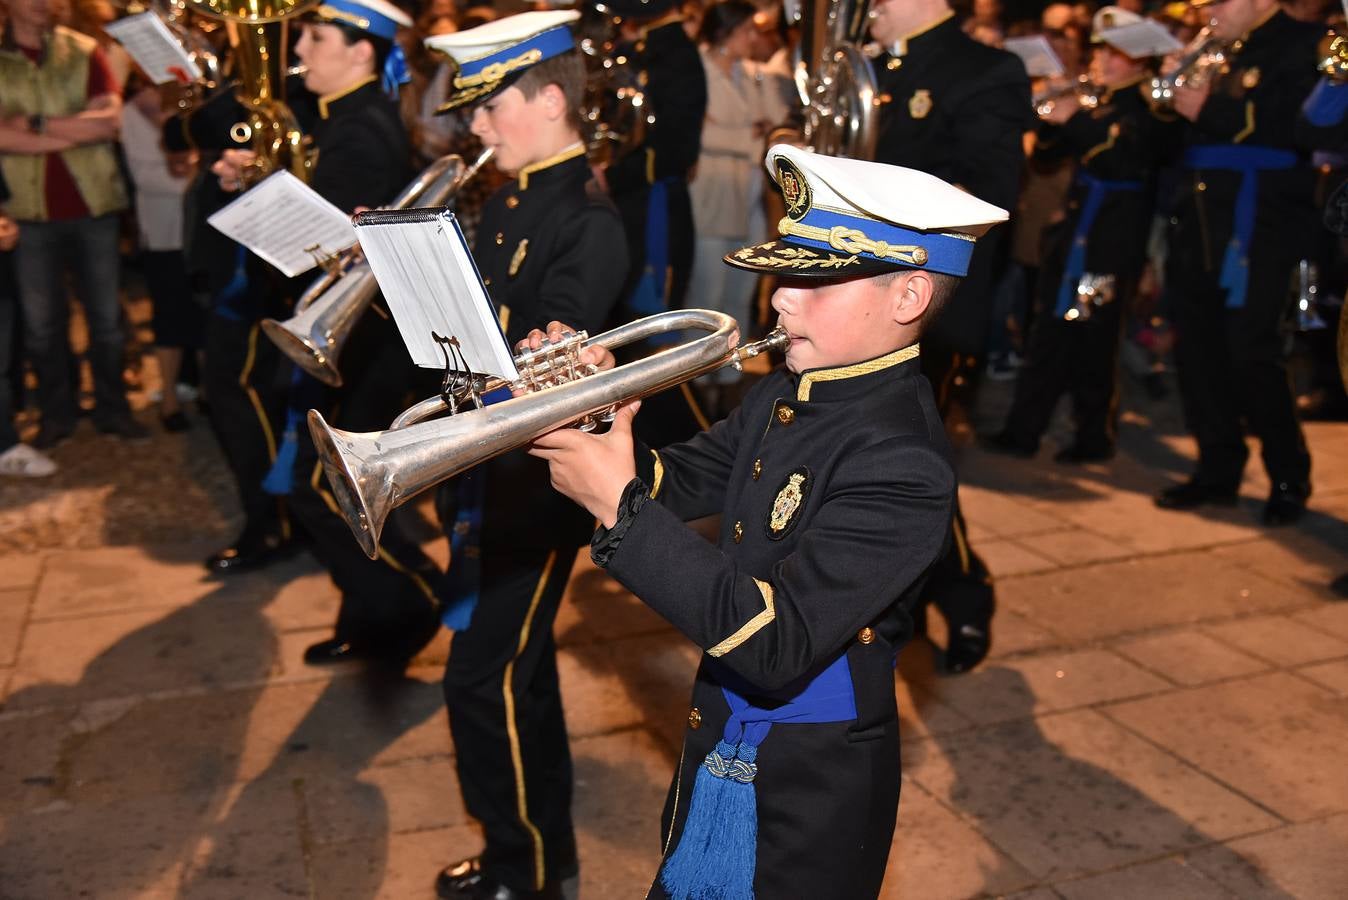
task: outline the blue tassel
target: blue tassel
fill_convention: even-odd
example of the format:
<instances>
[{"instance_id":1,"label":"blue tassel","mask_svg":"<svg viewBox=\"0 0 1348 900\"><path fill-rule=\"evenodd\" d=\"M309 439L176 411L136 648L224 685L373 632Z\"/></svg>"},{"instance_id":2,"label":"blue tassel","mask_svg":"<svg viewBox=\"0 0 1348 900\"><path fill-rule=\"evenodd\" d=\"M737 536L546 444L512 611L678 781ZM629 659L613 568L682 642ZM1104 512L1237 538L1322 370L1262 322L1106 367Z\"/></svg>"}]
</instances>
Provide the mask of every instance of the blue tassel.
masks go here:
<instances>
[{"instance_id":1,"label":"blue tassel","mask_svg":"<svg viewBox=\"0 0 1348 900\"><path fill-rule=\"evenodd\" d=\"M298 444L296 427L289 419L293 414L293 410L288 416L288 420L282 443L278 449L275 461L262 483L263 490L268 494L284 496L292 492L293 480L292 475L297 454Z\"/></svg>"},{"instance_id":2,"label":"blue tassel","mask_svg":"<svg viewBox=\"0 0 1348 900\"><path fill-rule=\"evenodd\" d=\"M757 838L756 797L752 782L756 771L756 747L742 743L737 750L722 740L698 770L687 815L679 843L666 861L660 873L660 883L672 900L752 900Z\"/></svg>"}]
</instances>

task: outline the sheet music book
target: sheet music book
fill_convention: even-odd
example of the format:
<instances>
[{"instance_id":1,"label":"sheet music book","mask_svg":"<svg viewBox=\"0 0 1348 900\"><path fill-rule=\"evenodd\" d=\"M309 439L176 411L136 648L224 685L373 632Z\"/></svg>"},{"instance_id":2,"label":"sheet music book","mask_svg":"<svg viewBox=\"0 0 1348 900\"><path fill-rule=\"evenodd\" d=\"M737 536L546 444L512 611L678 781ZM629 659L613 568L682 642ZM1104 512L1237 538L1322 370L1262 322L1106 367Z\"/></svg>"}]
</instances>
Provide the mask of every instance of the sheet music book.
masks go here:
<instances>
[{"instance_id":1,"label":"sheet music book","mask_svg":"<svg viewBox=\"0 0 1348 900\"><path fill-rule=\"evenodd\" d=\"M1162 56L1182 50L1184 45L1159 23L1151 20L1144 21L1101 31L1101 39L1122 52L1135 59L1153 56Z\"/></svg>"},{"instance_id":2,"label":"sheet music book","mask_svg":"<svg viewBox=\"0 0 1348 900\"><path fill-rule=\"evenodd\" d=\"M497 314L455 216L445 208L397 210L378 210L361 213L354 220L358 239L415 365L444 370L447 350L434 336L456 339L463 363L474 373L515 381L519 376L510 347L501 328Z\"/></svg>"},{"instance_id":3,"label":"sheet music book","mask_svg":"<svg viewBox=\"0 0 1348 900\"><path fill-rule=\"evenodd\" d=\"M272 174L208 218L208 223L270 263L290 278L311 270L324 259L336 255L356 243L356 236L349 217L288 171L282 170Z\"/></svg>"},{"instance_id":4,"label":"sheet music book","mask_svg":"<svg viewBox=\"0 0 1348 900\"><path fill-rule=\"evenodd\" d=\"M147 12L122 18L105 26L105 31L121 44L153 83L158 84L173 82L187 84L203 77L202 72L159 16L153 12Z\"/></svg>"},{"instance_id":5,"label":"sheet music book","mask_svg":"<svg viewBox=\"0 0 1348 900\"><path fill-rule=\"evenodd\" d=\"M1002 47L1021 58L1030 78L1055 77L1063 74L1065 70L1061 61L1045 36L1041 35L1006 38Z\"/></svg>"}]
</instances>

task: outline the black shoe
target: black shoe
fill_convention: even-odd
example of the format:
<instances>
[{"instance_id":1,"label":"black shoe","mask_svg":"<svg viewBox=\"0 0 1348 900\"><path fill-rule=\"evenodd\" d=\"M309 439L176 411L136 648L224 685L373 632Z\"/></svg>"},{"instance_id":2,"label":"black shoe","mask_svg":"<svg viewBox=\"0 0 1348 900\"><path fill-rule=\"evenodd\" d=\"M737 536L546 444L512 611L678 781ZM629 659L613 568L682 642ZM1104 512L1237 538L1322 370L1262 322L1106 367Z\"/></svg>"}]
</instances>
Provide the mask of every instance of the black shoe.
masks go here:
<instances>
[{"instance_id":1,"label":"black shoe","mask_svg":"<svg viewBox=\"0 0 1348 900\"><path fill-rule=\"evenodd\" d=\"M234 544L208 557L203 563L211 573L222 574L259 568L290 556L298 549L295 540L288 540L277 534L256 535L245 532Z\"/></svg>"},{"instance_id":2,"label":"black shoe","mask_svg":"<svg viewBox=\"0 0 1348 900\"><path fill-rule=\"evenodd\" d=\"M130 442L141 442L148 441L151 437L151 431L130 416L126 415L96 422L96 429L101 433L115 436L122 440Z\"/></svg>"},{"instance_id":3,"label":"black shoe","mask_svg":"<svg viewBox=\"0 0 1348 900\"><path fill-rule=\"evenodd\" d=\"M70 424L60 424L48 423L44 421L41 426L37 435L31 444L37 450L49 450L66 441L73 434L74 426Z\"/></svg>"},{"instance_id":4,"label":"black shoe","mask_svg":"<svg viewBox=\"0 0 1348 900\"><path fill-rule=\"evenodd\" d=\"M365 661L377 658L375 654L363 646L333 638L310 645L303 654L303 662L308 665L327 665L348 662Z\"/></svg>"},{"instance_id":5,"label":"black shoe","mask_svg":"<svg viewBox=\"0 0 1348 900\"><path fill-rule=\"evenodd\" d=\"M971 670L986 658L990 650L990 620L974 624L950 625L949 643L944 655L944 668L948 674L960 674Z\"/></svg>"},{"instance_id":6,"label":"black shoe","mask_svg":"<svg viewBox=\"0 0 1348 900\"><path fill-rule=\"evenodd\" d=\"M1329 590L1341 599L1348 599L1348 572L1335 578L1329 585Z\"/></svg>"},{"instance_id":7,"label":"black shoe","mask_svg":"<svg viewBox=\"0 0 1348 900\"><path fill-rule=\"evenodd\" d=\"M547 883L542 891L525 891L514 889L502 884L483 871L479 858L470 858L451 865L440 872L435 882L436 896L442 900L561 900L563 894L559 883Z\"/></svg>"},{"instance_id":8,"label":"black shoe","mask_svg":"<svg viewBox=\"0 0 1348 900\"><path fill-rule=\"evenodd\" d=\"M1155 505L1163 509L1182 510L1194 509L1204 505L1234 506L1238 499L1238 486L1221 486L1204 483L1192 478L1190 480L1165 488L1154 497Z\"/></svg>"},{"instance_id":9,"label":"black shoe","mask_svg":"<svg viewBox=\"0 0 1348 900\"><path fill-rule=\"evenodd\" d=\"M1310 492L1308 486L1280 483L1275 485L1265 506L1261 517L1264 525L1274 527L1291 524L1299 520L1305 511L1307 500Z\"/></svg>"},{"instance_id":10,"label":"black shoe","mask_svg":"<svg viewBox=\"0 0 1348 900\"><path fill-rule=\"evenodd\" d=\"M161 425L166 432L173 433L179 433L187 431L191 428L190 420L186 417L185 413L180 410L161 417Z\"/></svg>"},{"instance_id":11,"label":"black shoe","mask_svg":"<svg viewBox=\"0 0 1348 900\"><path fill-rule=\"evenodd\" d=\"M1039 445L1030 445L1017 440L1006 431L996 433L979 435L978 444L982 449L995 453L1026 459L1030 459L1037 455Z\"/></svg>"},{"instance_id":12,"label":"black shoe","mask_svg":"<svg viewBox=\"0 0 1348 900\"><path fill-rule=\"evenodd\" d=\"M1054 456L1054 461L1061 464L1087 464L1107 461L1112 459L1116 452L1114 446L1094 447L1074 444L1057 452Z\"/></svg>"}]
</instances>

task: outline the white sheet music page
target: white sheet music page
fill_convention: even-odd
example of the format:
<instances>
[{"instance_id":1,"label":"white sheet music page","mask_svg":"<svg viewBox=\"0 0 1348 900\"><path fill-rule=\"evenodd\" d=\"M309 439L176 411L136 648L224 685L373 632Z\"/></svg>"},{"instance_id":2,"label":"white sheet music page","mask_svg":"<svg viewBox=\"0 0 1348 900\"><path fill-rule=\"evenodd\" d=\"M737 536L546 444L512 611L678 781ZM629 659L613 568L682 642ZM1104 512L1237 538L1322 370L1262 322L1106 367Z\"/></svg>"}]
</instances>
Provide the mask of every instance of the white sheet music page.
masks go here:
<instances>
[{"instance_id":1,"label":"white sheet music page","mask_svg":"<svg viewBox=\"0 0 1348 900\"><path fill-rule=\"evenodd\" d=\"M1028 36L1007 38L1003 43L1004 48L1020 57L1025 66L1027 73L1031 78L1046 77L1055 77L1063 74L1065 70L1062 63L1044 35L1032 35Z\"/></svg>"},{"instance_id":2,"label":"white sheet music page","mask_svg":"<svg viewBox=\"0 0 1348 900\"><path fill-rule=\"evenodd\" d=\"M515 381L518 377L513 355L455 216L444 209L369 211L355 217L356 232L363 250L415 365L443 370L446 365L446 348L435 336L454 340L463 360L450 362L453 368Z\"/></svg>"},{"instance_id":3,"label":"white sheet music page","mask_svg":"<svg viewBox=\"0 0 1348 900\"><path fill-rule=\"evenodd\" d=\"M1159 23L1151 20L1143 21L1106 30L1101 33L1101 39L1133 58L1140 59L1150 56L1162 56L1182 50L1184 45Z\"/></svg>"},{"instance_id":4,"label":"white sheet music page","mask_svg":"<svg viewBox=\"0 0 1348 900\"><path fill-rule=\"evenodd\" d=\"M106 32L121 44L153 83L160 84L175 82L186 84L201 78L203 73L162 20L152 11L123 18L104 26Z\"/></svg>"},{"instance_id":5,"label":"white sheet music page","mask_svg":"<svg viewBox=\"0 0 1348 900\"><path fill-rule=\"evenodd\" d=\"M341 252L357 241L350 217L288 171L283 170L272 174L208 218L208 223L270 263L290 278L311 270L325 259Z\"/></svg>"}]
</instances>

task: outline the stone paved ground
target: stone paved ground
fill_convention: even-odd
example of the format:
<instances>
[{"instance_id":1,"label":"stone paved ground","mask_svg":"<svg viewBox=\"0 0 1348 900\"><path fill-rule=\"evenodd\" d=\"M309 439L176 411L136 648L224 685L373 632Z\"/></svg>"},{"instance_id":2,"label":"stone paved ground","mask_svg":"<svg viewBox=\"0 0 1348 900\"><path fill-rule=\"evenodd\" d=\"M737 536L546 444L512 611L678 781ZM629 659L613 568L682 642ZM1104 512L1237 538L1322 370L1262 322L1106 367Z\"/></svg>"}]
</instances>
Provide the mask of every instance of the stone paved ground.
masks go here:
<instances>
[{"instance_id":1,"label":"stone paved ground","mask_svg":"<svg viewBox=\"0 0 1348 900\"><path fill-rule=\"evenodd\" d=\"M1316 466L1313 512L1299 528L1266 532L1253 523L1266 485L1252 471L1241 508L1205 516L1159 512L1148 494L1187 467L1190 445L1176 434L1174 403L1135 402L1124 424L1124 454L1110 466L1068 471L1048 461L1007 462L966 450L964 499L973 540L997 574L1000 603L994 657L974 675L937 678L927 643L905 649L896 686L903 717L904 790L885 898L1327 898L1348 897L1348 604L1334 604L1323 586L1348 563L1348 425L1309 425ZM196 561L230 534L234 513L209 436L201 430L131 450L85 433L57 453L66 471L51 484L0 484L0 897L426 898L438 867L480 846L458 797L437 680L448 642L442 635L401 679L309 669L298 663L304 645L327 634L337 599L325 576L305 560L223 581L205 578ZM556 627L578 780L576 806L586 900L640 897L658 862L657 814L677 755L695 654L679 636L592 568L579 569Z\"/></svg>"}]
</instances>

